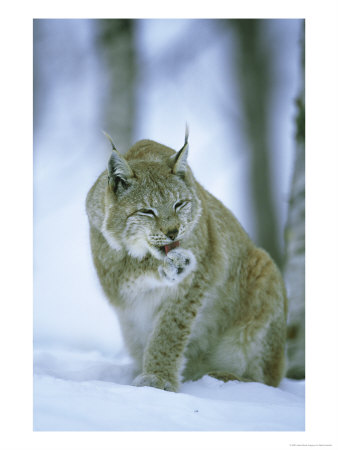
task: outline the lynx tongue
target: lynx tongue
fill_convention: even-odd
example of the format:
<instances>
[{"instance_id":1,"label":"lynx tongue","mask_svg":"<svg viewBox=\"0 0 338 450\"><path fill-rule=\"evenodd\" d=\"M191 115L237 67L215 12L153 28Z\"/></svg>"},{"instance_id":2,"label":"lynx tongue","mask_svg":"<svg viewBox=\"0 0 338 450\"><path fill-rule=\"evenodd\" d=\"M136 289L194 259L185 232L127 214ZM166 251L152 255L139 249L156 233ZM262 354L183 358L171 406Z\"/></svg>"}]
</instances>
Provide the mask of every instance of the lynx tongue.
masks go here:
<instances>
[{"instance_id":1,"label":"lynx tongue","mask_svg":"<svg viewBox=\"0 0 338 450\"><path fill-rule=\"evenodd\" d=\"M164 246L164 249L167 256L168 252L175 248L179 246L179 241L175 241L177 242L174 242L170 244Z\"/></svg>"}]
</instances>

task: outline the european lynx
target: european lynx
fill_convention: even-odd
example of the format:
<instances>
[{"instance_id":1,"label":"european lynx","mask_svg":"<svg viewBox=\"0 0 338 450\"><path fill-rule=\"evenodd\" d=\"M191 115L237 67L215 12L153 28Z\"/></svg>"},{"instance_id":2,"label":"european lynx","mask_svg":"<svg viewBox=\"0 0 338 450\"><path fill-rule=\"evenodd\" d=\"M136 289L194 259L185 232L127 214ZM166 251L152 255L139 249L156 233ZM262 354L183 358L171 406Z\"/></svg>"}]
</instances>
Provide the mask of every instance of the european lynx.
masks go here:
<instances>
[{"instance_id":1,"label":"european lynx","mask_svg":"<svg viewBox=\"0 0 338 450\"><path fill-rule=\"evenodd\" d=\"M287 306L286 294L280 273L266 252L256 247L231 213L196 181L187 163L188 145L186 134L185 144L179 152L149 140L139 141L123 156L113 147L107 170L101 174L87 196L87 213L89 218L92 253L98 276L109 300L115 307L127 347L136 364L136 377L133 384L137 386L149 386L177 392L180 381L196 380L206 374L225 381L230 380L256 381L277 387L284 373L284 352Z\"/></svg>"}]
</instances>

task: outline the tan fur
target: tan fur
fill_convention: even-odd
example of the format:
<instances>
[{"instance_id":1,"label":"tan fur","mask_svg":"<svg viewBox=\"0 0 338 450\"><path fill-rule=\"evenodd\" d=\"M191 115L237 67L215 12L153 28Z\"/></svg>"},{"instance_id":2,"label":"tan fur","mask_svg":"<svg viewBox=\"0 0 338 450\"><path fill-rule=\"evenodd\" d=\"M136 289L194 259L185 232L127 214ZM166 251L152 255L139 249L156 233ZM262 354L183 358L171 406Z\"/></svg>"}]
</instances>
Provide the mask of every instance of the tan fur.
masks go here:
<instances>
[{"instance_id":1,"label":"tan fur","mask_svg":"<svg viewBox=\"0 0 338 450\"><path fill-rule=\"evenodd\" d=\"M152 141L144 140L136 143L123 158L114 147L107 171L102 173L87 196L87 211L89 219L92 253L97 273L107 297L117 311L126 345L135 362L137 376L133 383L138 386L151 386L167 390L178 391L180 380L195 380L207 374L223 380L235 379L260 382L277 387L284 374L284 353L287 306L284 285L278 269L265 251L256 247L230 211L198 184L186 162L188 147L187 140L179 153ZM179 246L166 255L160 248L172 241L166 234L178 231Z\"/></svg>"}]
</instances>

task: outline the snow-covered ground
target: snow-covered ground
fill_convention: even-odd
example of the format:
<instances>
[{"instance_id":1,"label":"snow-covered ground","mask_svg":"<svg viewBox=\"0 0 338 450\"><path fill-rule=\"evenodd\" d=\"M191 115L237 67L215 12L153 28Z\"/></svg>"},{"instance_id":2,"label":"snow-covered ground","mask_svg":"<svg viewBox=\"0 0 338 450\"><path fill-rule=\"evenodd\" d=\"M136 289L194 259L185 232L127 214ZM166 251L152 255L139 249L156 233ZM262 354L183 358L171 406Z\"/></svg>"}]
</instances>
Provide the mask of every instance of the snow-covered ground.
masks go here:
<instances>
[{"instance_id":1,"label":"snow-covered ground","mask_svg":"<svg viewBox=\"0 0 338 450\"><path fill-rule=\"evenodd\" d=\"M35 349L34 375L34 430L65 431L303 431L305 427L305 382L284 379L278 389L258 383L243 383L235 381L224 383L207 376L195 382L187 382L182 385L179 393L172 393L148 387L134 387L130 385L132 377L130 367L121 356L108 356L96 351L87 352L69 348L46 349Z\"/></svg>"}]
</instances>

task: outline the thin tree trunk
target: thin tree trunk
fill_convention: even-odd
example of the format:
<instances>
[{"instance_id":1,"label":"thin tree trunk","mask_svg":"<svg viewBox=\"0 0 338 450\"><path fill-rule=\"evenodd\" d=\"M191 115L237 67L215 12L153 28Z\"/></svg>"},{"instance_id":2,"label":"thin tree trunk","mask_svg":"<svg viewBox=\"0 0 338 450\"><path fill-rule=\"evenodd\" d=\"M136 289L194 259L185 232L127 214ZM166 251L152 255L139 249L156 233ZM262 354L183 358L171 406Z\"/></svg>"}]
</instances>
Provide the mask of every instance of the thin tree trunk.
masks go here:
<instances>
[{"instance_id":1,"label":"thin tree trunk","mask_svg":"<svg viewBox=\"0 0 338 450\"><path fill-rule=\"evenodd\" d=\"M106 90L109 94L105 100L105 107L102 128L109 133L112 137L119 150L123 153L130 147L132 143L135 118L135 103L136 57L134 43L134 25L135 21L130 19L103 19L97 21L99 31L98 42L98 47L101 51L102 59L106 69Z\"/></svg>"},{"instance_id":2,"label":"thin tree trunk","mask_svg":"<svg viewBox=\"0 0 338 450\"><path fill-rule=\"evenodd\" d=\"M287 346L288 365L287 376L291 378L301 379L305 378L305 96L304 94L305 88L303 83L297 102L298 112L296 120L296 142L294 168L290 194L287 225L285 231L286 256L284 274L288 289L289 303L288 337ZM302 44L302 57L303 79L304 81L304 69L305 63L304 48L305 38L303 28Z\"/></svg>"},{"instance_id":3,"label":"thin tree trunk","mask_svg":"<svg viewBox=\"0 0 338 450\"><path fill-rule=\"evenodd\" d=\"M272 92L272 74L271 76L273 54L268 43L264 39L264 20L257 20L253 19L245 20L241 19L230 21L236 33L238 45L237 60L237 75L248 144L251 151L250 186L251 202L253 206L256 235L255 239L257 244L269 252L279 266L283 262L278 237L277 215L273 195L273 188L270 155L272 154L269 141L269 128L270 100Z\"/></svg>"}]
</instances>

